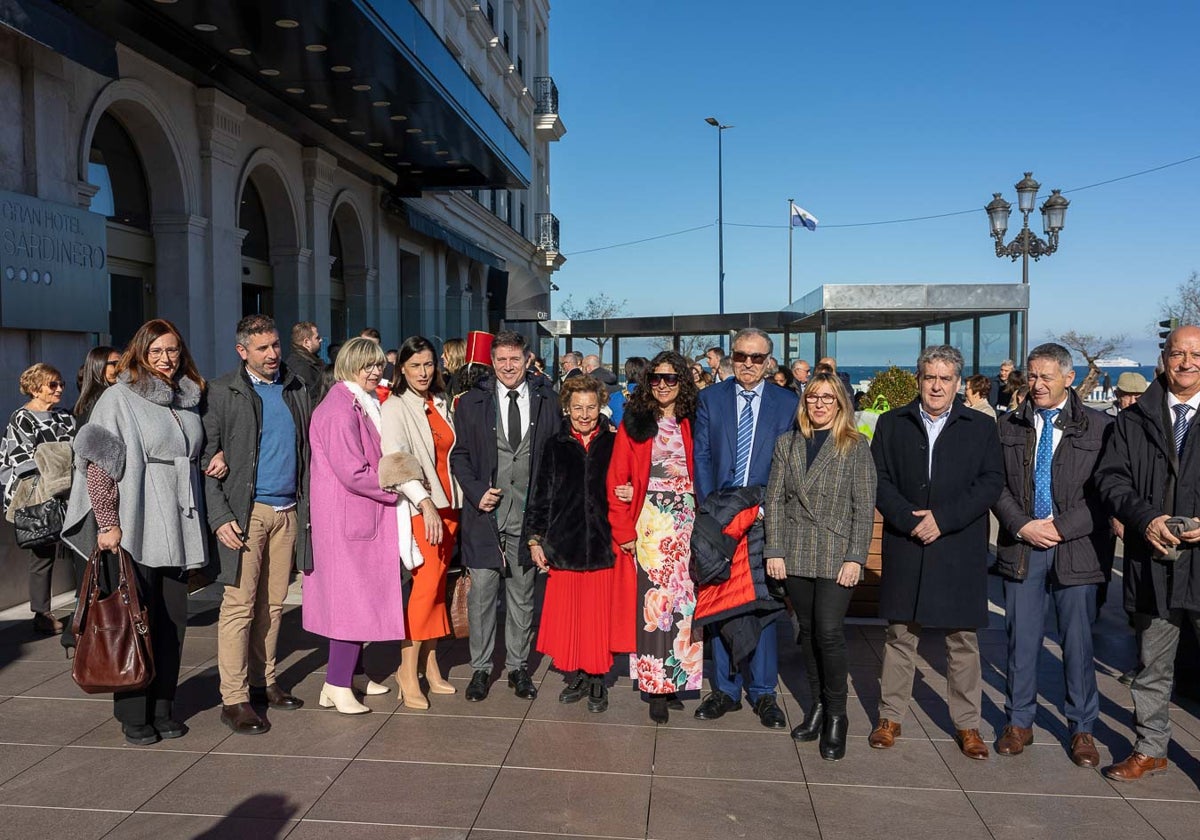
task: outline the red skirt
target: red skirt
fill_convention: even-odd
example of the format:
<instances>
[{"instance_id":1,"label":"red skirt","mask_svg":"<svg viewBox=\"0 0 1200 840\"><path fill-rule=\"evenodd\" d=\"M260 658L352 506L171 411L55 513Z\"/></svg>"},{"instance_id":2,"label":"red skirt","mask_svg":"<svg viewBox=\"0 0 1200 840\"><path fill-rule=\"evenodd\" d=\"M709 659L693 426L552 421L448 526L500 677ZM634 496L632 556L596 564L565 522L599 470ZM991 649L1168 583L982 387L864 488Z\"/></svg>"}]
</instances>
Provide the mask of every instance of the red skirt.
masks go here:
<instances>
[{"instance_id":1,"label":"red skirt","mask_svg":"<svg viewBox=\"0 0 1200 840\"><path fill-rule=\"evenodd\" d=\"M579 670L596 675L606 674L613 665L612 612L615 574L612 568L590 571L550 570L545 592L538 635L537 651L552 658L554 667L565 672Z\"/></svg>"}]
</instances>

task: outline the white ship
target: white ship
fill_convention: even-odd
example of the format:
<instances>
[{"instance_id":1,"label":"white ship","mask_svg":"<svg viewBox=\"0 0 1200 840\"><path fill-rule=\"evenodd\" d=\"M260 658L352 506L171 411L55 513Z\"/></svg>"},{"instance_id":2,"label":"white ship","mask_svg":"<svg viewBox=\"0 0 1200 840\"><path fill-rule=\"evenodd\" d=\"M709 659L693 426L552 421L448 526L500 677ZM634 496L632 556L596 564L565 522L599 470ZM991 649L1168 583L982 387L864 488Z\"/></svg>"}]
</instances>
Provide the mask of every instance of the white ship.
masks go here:
<instances>
[{"instance_id":1,"label":"white ship","mask_svg":"<svg viewBox=\"0 0 1200 840\"><path fill-rule=\"evenodd\" d=\"M1124 357L1116 357L1109 359L1097 359L1095 363L1098 368L1134 368L1141 367L1140 362Z\"/></svg>"}]
</instances>

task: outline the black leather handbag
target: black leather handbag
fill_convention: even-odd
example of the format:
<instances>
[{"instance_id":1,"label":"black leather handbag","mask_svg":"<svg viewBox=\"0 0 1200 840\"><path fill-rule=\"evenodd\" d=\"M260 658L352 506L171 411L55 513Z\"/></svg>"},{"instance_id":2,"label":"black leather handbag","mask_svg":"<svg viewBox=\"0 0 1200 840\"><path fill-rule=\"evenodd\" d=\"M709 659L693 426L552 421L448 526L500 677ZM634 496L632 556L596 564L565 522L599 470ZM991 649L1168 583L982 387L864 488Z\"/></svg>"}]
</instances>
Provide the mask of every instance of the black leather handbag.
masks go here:
<instances>
[{"instance_id":1,"label":"black leather handbag","mask_svg":"<svg viewBox=\"0 0 1200 840\"><path fill-rule=\"evenodd\" d=\"M53 545L61 536L66 510L66 501L58 497L53 497L44 502L18 509L14 513L13 521L16 541L19 547L29 549Z\"/></svg>"}]
</instances>

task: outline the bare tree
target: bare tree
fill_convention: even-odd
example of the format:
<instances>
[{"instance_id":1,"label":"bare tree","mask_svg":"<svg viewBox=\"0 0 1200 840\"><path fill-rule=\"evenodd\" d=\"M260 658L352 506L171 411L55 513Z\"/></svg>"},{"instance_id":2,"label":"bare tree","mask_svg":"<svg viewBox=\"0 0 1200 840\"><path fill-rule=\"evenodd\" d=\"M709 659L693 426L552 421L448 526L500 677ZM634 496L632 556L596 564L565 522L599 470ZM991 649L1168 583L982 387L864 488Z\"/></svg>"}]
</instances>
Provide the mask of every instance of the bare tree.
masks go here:
<instances>
[{"instance_id":1,"label":"bare tree","mask_svg":"<svg viewBox=\"0 0 1200 840\"><path fill-rule=\"evenodd\" d=\"M600 320L622 316L628 314L628 299L615 300L606 293L601 292L589 298L580 306L573 301L573 296L568 296L559 306L560 311L568 318L574 320ZM594 338L588 337L584 339L597 345L597 354L603 359L604 347L612 336L600 336Z\"/></svg>"},{"instance_id":2,"label":"bare tree","mask_svg":"<svg viewBox=\"0 0 1200 840\"><path fill-rule=\"evenodd\" d=\"M709 347L715 346L719 343L716 336L693 336L689 335L679 337L679 352L684 356L693 360L699 359ZM650 343L656 350L661 351L674 350L673 338L669 336L653 338Z\"/></svg>"},{"instance_id":3,"label":"bare tree","mask_svg":"<svg viewBox=\"0 0 1200 840\"><path fill-rule=\"evenodd\" d=\"M1160 307L1160 316L1162 320L1177 318L1181 325L1200 324L1200 272L1193 270L1187 280L1179 284L1173 297L1162 301ZM1154 328L1156 335L1158 329L1157 324Z\"/></svg>"},{"instance_id":4,"label":"bare tree","mask_svg":"<svg viewBox=\"0 0 1200 840\"><path fill-rule=\"evenodd\" d=\"M1109 337L1104 337L1080 333L1073 330L1051 337L1056 341L1084 359L1088 367L1088 371L1081 383L1076 386L1076 391L1082 396L1089 394L1095 386L1103 372L1102 368L1097 365L1097 360L1126 348L1128 344L1127 336L1120 334Z\"/></svg>"}]
</instances>

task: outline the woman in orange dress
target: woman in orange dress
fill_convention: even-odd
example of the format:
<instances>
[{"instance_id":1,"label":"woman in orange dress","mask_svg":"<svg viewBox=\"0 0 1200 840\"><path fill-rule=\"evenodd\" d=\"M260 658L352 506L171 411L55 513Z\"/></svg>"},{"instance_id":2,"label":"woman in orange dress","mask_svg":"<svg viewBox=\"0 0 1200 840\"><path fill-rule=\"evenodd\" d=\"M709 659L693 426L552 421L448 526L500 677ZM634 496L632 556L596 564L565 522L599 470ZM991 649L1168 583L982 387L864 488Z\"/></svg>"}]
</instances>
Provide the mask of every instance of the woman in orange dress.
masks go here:
<instances>
[{"instance_id":1,"label":"woman in orange dress","mask_svg":"<svg viewBox=\"0 0 1200 840\"><path fill-rule=\"evenodd\" d=\"M425 673L431 694L454 694L456 688L442 677L436 658L436 641L450 633L446 602L447 574L458 530L461 490L451 475L448 458L455 439L433 344L420 336L407 338L399 350L392 393L382 406L382 449L384 456L380 466L380 481L398 490L399 558L412 573L412 584L405 607L406 632L397 679L403 702L407 708L427 709L430 705L420 686L418 673Z\"/></svg>"}]
</instances>

